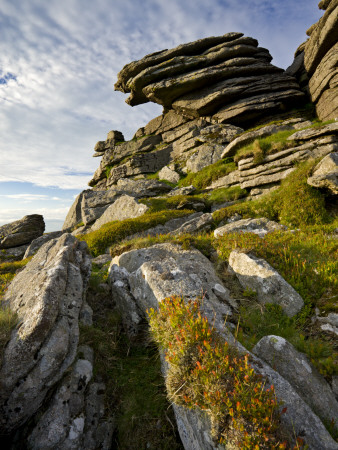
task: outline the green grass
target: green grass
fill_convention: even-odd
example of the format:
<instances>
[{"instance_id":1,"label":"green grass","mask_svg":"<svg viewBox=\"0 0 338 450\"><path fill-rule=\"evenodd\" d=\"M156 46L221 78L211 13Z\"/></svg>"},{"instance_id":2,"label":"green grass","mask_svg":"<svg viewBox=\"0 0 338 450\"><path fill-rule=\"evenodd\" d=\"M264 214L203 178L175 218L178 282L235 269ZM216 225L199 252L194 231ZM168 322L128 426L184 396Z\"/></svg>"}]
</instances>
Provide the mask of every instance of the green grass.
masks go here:
<instances>
[{"instance_id":1,"label":"green grass","mask_svg":"<svg viewBox=\"0 0 338 450\"><path fill-rule=\"evenodd\" d=\"M128 219L120 221L114 221L103 225L100 229L81 236L77 236L78 239L86 242L93 256L97 256L101 254L105 253L106 249L130 235L147 230L148 229L157 225L162 224L173 218L183 217L194 212L188 210L176 211L163 211L146 214L140 217L132 219Z\"/></svg>"},{"instance_id":2,"label":"green grass","mask_svg":"<svg viewBox=\"0 0 338 450\"><path fill-rule=\"evenodd\" d=\"M106 387L105 396L105 404L108 412L115 417L117 433L114 437L113 447L122 449L139 450L144 450L148 448L170 450L179 450L183 449L177 438L177 431L172 428L175 423L173 412L166 399L164 381L161 372L160 361L157 348L153 345L145 331L135 339L130 340L124 332L120 316L112 307L112 302L100 294L97 288L97 283L106 281L107 270L94 267L92 278L90 282L88 301L93 310L93 326L81 326L80 333L80 344L90 345L94 351L94 380L105 383Z\"/></svg>"},{"instance_id":3,"label":"green grass","mask_svg":"<svg viewBox=\"0 0 338 450\"><path fill-rule=\"evenodd\" d=\"M16 272L24 267L28 262L32 258L28 258L21 261L14 261L0 263L0 366L1 368L2 359L4 350L10 338L11 333L18 321L17 314L8 307L4 307L2 304L2 299L7 289L9 284L15 276Z\"/></svg>"},{"instance_id":4,"label":"green grass","mask_svg":"<svg viewBox=\"0 0 338 450\"><path fill-rule=\"evenodd\" d=\"M236 166L232 159L233 158L226 158L204 168L200 171L196 173L189 173L186 177L181 179L178 184L180 187L192 185L198 189L203 189L221 177L226 175L235 170L236 170Z\"/></svg>"},{"instance_id":5,"label":"green grass","mask_svg":"<svg viewBox=\"0 0 338 450\"><path fill-rule=\"evenodd\" d=\"M283 181L278 189L256 200L249 202L243 202L217 211L212 215L217 224L236 213L242 214L243 218L254 217L266 217L272 220L277 220L286 225L292 227L302 227L312 225L320 225L331 222L332 218L325 209L325 197L322 192L308 185L306 181L316 163L314 160L303 163Z\"/></svg>"},{"instance_id":6,"label":"green grass","mask_svg":"<svg viewBox=\"0 0 338 450\"><path fill-rule=\"evenodd\" d=\"M211 203L220 203L230 201L234 201L244 197L248 195L248 192L244 189L242 189L238 186L233 186L233 187L214 189L210 194L205 197L208 202Z\"/></svg>"}]
</instances>

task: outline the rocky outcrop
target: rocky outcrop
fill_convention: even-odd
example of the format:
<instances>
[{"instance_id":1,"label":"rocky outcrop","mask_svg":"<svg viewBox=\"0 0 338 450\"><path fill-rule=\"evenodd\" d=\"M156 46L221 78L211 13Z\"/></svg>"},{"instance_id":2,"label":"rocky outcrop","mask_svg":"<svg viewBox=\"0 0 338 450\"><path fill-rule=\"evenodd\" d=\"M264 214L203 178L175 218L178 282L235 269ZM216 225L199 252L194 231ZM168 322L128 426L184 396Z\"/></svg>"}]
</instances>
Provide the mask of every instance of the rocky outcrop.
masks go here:
<instances>
[{"instance_id":1,"label":"rocky outcrop","mask_svg":"<svg viewBox=\"0 0 338 450\"><path fill-rule=\"evenodd\" d=\"M300 47L296 53L294 62L287 70L288 73L297 77L298 81L303 84L305 78L308 80L308 89L311 99L315 104L318 117L323 121L336 118L338 114L338 4L337 0L332 0L319 3L319 8L326 10L324 14L307 32L309 39Z\"/></svg>"},{"instance_id":2,"label":"rocky outcrop","mask_svg":"<svg viewBox=\"0 0 338 450\"><path fill-rule=\"evenodd\" d=\"M333 152L323 158L320 162L314 169L312 176L308 178L307 182L312 186L319 188L326 188L331 193L337 195L338 193L338 152Z\"/></svg>"},{"instance_id":3,"label":"rocky outcrop","mask_svg":"<svg viewBox=\"0 0 338 450\"><path fill-rule=\"evenodd\" d=\"M29 244L35 239L41 236L45 229L45 225L44 221L43 216L36 214L28 215L17 221L4 225L0 227L0 249L8 249L13 247L17 247L21 246L25 244Z\"/></svg>"},{"instance_id":4,"label":"rocky outcrop","mask_svg":"<svg viewBox=\"0 0 338 450\"><path fill-rule=\"evenodd\" d=\"M152 101L191 117L214 116L216 122L244 123L268 113L272 114L296 101L301 100L304 96L295 80L280 69L270 64L271 58L268 50L258 47L257 41L240 33L229 33L223 36L207 38L181 45L176 48L155 53L127 65L119 73L115 89L130 94L127 103L133 106L139 104Z\"/></svg>"},{"instance_id":5,"label":"rocky outcrop","mask_svg":"<svg viewBox=\"0 0 338 450\"><path fill-rule=\"evenodd\" d=\"M257 295L258 302L264 303L271 303L280 305L285 313L290 317L298 313L304 305L304 302L300 295L287 283L275 269L263 259L255 256L234 250L229 257L229 265L236 275L241 285L245 288L253 290Z\"/></svg>"},{"instance_id":6,"label":"rocky outcrop","mask_svg":"<svg viewBox=\"0 0 338 450\"><path fill-rule=\"evenodd\" d=\"M84 303L84 296L91 266L85 243L80 243L71 235L65 234L60 238L47 242L27 265L24 270L17 275L4 297L4 302L18 317L18 324L12 333L11 338L6 347L0 372L0 400L1 420L0 424L1 434L8 434L27 421L38 409L52 388L61 378L74 361L76 354L79 335L79 315Z\"/></svg>"}]
</instances>

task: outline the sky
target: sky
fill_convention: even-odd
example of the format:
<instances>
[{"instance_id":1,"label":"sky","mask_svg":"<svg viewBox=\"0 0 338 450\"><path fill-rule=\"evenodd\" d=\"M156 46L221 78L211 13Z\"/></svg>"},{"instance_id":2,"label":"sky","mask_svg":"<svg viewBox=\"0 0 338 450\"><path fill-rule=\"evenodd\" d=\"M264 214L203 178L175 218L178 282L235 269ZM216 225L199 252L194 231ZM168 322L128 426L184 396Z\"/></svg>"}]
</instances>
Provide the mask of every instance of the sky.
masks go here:
<instances>
[{"instance_id":1,"label":"sky","mask_svg":"<svg viewBox=\"0 0 338 450\"><path fill-rule=\"evenodd\" d=\"M78 193L87 188L87 184L99 164L99 158L92 158L95 142L105 139L111 129L122 131L126 139L131 139L137 129L162 112L161 106L149 103L131 108L125 102L126 94L114 91L113 86L123 66L150 53L202 38L237 31L258 39L260 46L268 48L273 58L272 64L285 68L291 64L295 50L306 38L305 32L324 13L317 8L317 0L49 0L0 0L0 225L19 219L27 214L43 214L48 231L59 230L70 207Z\"/></svg>"}]
</instances>

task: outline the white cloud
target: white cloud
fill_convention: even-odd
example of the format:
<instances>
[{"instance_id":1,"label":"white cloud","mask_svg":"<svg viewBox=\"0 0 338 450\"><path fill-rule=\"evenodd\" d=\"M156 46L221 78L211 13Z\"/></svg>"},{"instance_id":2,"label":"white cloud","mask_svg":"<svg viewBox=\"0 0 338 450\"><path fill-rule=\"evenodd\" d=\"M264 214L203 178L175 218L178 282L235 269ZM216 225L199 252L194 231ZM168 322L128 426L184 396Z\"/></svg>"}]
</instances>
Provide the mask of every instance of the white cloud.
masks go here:
<instances>
[{"instance_id":1,"label":"white cloud","mask_svg":"<svg viewBox=\"0 0 338 450\"><path fill-rule=\"evenodd\" d=\"M127 63L149 53L210 35L218 35L233 31L241 31L258 39L261 45L269 47L277 65L285 66L291 63L294 50L305 38L305 31L321 14L317 9L317 0L284 1L276 0L184 0L146 0L142 2L135 0L95 0L33 0L26 2L15 0L3 0L1 4L2 36L0 43L0 68L3 73L11 73L17 77L0 86L0 181L29 181L41 186L84 189L100 161L91 157L96 141L104 139L109 129L119 129L130 139L136 130L162 111L158 105L144 105L132 108L124 103L125 95L112 91L118 72Z\"/></svg>"}]
</instances>

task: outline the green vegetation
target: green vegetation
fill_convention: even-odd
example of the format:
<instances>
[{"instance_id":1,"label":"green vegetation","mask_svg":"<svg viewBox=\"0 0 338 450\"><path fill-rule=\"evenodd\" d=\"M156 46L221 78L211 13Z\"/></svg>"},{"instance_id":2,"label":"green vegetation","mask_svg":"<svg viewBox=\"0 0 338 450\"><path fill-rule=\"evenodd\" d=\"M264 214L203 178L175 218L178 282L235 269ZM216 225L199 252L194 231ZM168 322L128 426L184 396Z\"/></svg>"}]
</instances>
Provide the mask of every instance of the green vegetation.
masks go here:
<instances>
[{"instance_id":1,"label":"green vegetation","mask_svg":"<svg viewBox=\"0 0 338 450\"><path fill-rule=\"evenodd\" d=\"M233 187L214 189L210 194L205 196L206 200L210 203L220 203L230 201L234 201L244 197L248 195L248 192L244 189L242 189L238 186L231 186Z\"/></svg>"},{"instance_id":2,"label":"green vegetation","mask_svg":"<svg viewBox=\"0 0 338 450\"><path fill-rule=\"evenodd\" d=\"M15 273L26 265L31 258L26 259L21 261L14 261L0 263L0 367L4 350L9 339L12 331L18 322L18 318L16 313L12 311L9 307L4 307L2 304L2 299L10 282L12 281L15 276Z\"/></svg>"},{"instance_id":3,"label":"green vegetation","mask_svg":"<svg viewBox=\"0 0 338 450\"><path fill-rule=\"evenodd\" d=\"M204 196L198 196L176 195L178 196L166 197L159 197L155 198L153 197L139 200L140 202L146 205L150 208L147 213L153 213L168 210L173 210L185 208L185 204L194 201L199 202L203 202Z\"/></svg>"},{"instance_id":4,"label":"green vegetation","mask_svg":"<svg viewBox=\"0 0 338 450\"><path fill-rule=\"evenodd\" d=\"M196 173L190 173L184 178L179 181L178 186L187 186L192 185L198 189L202 189L210 185L211 183L235 170L236 170L236 166L232 158L226 158L213 164L208 166Z\"/></svg>"},{"instance_id":5,"label":"green vegetation","mask_svg":"<svg viewBox=\"0 0 338 450\"><path fill-rule=\"evenodd\" d=\"M80 344L90 345L94 351L94 380L100 382L104 381L106 388L105 394L107 411L116 418L118 434L114 436L114 448L137 450L144 450L148 448L171 450L179 450L183 448L175 434L174 425L175 421L173 413L166 399L164 383L161 373L160 361L157 349L151 343L145 331L132 341L124 332L119 314L112 307L112 302L98 288L99 283L106 281L107 275L107 269L94 267L90 282L88 301L94 312L94 326L81 326L80 335Z\"/></svg>"},{"instance_id":6,"label":"green vegetation","mask_svg":"<svg viewBox=\"0 0 338 450\"><path fill-rule=\"evenodd\" d=\"M186 210L180 211L163 211L146 214L140 217L132 219L128 219L120 221L113 221L102 226L99 230L91 232L85 235L78 236L77 238L86 242L91 252L95 257L105 252L107 248L114 244L119 242L128 236L136 233L144 231L159 224L163 224L167 221L173 218L182 217L188 214L192 213L192 211Z\"/></svg>"},{"instance_id":7,"label":"green vegetation","mask_svg":"<svg viewBox=\"0 0 338 450\"><path fill-rule=\"evenodd\" d=\"M230 206L215 212L213 215L215 222L218 223L236 213L240 214L244 217L266 217L272 220L277 220L288 226L295 227L301 227L311 225L318 225L328 223L331 219L325 208L325 197L320 191L308 185L306 181L312 170L315 164L314 160L303 163L283 181L278 189L265 196L250 202L245 202Z\"/></svg>"},{"instance_id":8,"label":"green vegetation","mask_svg":"<svg viewBox=\"0 0 338 450\"><path fill-rule=\"evenodd\" d=\"M278 405L275 397L273 385L266 389L264 380L256 374L250 365L248 355L242 355L221 338L199 311L201 304L199 300L185 302L182 297L172 297L163 300L159 306L159 311L149 310L151 332L155 340L165 352L169 364L166 382L169 399L176 404L190 408L199 408L209 416L211 421L213 437L216 441L241 449L278 449L286 448L287 443L279 440L277 436L279 424Z\"/></svg>"},{"instance_id":9,"label":"green vegetation","mask_svg":"<svg viewBox=\"0 0 338 450\"><path fill-rule=\"evenodd\" d=\"M250 156L254 156L254 162L258 163L262 161L266 155L280 151L294 146L294 142L286 140L288 137L295 133L295 130L285 130L263 138L256 139L252 142L238 149L234 158L234 161L237 162L242 159Z\"/></svg>"}]
</instances>

